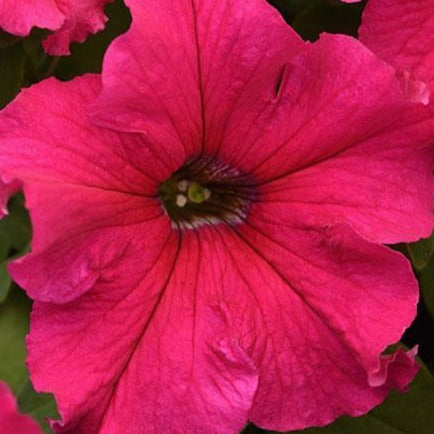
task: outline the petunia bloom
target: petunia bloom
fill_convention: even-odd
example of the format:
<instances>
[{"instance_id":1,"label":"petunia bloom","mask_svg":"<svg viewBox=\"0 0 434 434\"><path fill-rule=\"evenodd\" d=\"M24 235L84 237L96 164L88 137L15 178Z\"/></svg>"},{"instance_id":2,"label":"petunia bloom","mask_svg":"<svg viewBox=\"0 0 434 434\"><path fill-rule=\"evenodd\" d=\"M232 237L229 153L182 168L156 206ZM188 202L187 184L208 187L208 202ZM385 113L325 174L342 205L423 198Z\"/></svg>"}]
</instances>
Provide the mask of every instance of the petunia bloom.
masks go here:
<instances>
[{"instance_id":1,"label":"petunia bloom","mask_svg":"<svg viewBox=\"0 0 434 434\"><path fill-rule=\"evenodd\" d=\"M48 36L43 43L46 53L54 55L69 55L69 47L71 42L83 42L89 34L93 34L103 29L107 19L104 14L104 7L112 0L27 0L23 2L12 0L0 0L0 28L15 35L22 36L27 36L33 27L37 27L54 31L54 33Z\"/></svg>"},{"instance_id":2,"label":"petunia bloom","mask_svg":"<svg viewBox=\"0 0 434 434\"><path fill-rule=\"evenodd\" d=\"M404 390L418 370L412 353L382 354L388 345L397 341L415 316L419 288L406 258L381 244L415 240L430 234L433 228L433 149L428 139L433 120L403 96L393 68L377 58L359 42L346 36L323 36L316 44L304 45L274 9L261 0L230 1L129 0L134 22L130 30L114 42L106 55L102 79L90 74L64 84L51 78L24 91L0 115L0 175L21 181L34 228L32 252L9 266L13 277L35 299L28 341L28 365L36 390L54 392L62 419L52 424L56 432L92 433L157 432L237 433L249 421L268 429L287 430L327 424L342 414L362 415L381 402L392 389Z\"/></svg>"},{"instance_id":3,"label":"petunia bloom","mask_svg":"<svg viewBox=\"0 0 434 434\"><path fill-rule=\"evenodd\" d=\"M427 81L434 90L434 0L369 0L364 12L362 24L359 33L360 39L372 50L401 71L413 74L417 79Z\"/></svg>"},{"instance_id":4,"label":"petunia bloom","mask_svg":"<svg viewBox=\"0 0 434 434\"><path fill-rule=\"evenodd\" d=\"M42 434L42 431L36 422L28 416L20 414L17 409L14 397L6 385L0 381L0 434Z\"/></svg>"}]
</instances>

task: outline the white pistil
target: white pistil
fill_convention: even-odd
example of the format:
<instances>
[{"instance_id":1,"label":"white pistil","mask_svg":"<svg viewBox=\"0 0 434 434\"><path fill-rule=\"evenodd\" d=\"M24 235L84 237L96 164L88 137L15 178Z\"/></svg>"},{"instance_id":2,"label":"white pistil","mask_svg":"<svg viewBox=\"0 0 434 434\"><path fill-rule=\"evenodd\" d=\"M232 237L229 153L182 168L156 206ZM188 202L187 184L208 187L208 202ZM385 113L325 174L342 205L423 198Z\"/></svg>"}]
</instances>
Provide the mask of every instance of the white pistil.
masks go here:
<instances>
[{"instance_id":1,"label":"white pistil","mask_svg":"<svg viewBox=\"0 0 434 434\"><path fill-rule=\"evenodd\" d=\"M185 195L179 194L176 197L176 205L181 208L185 207L188 201L187 197Z\"/></svg>"},{"instance_id":2,"label":"white pistil","mask_svg":"<svg viewBox=\"0 0 434 434\"><path fill-rule=\"evenodd\" d=\"M186 180L182 180L180 181L179 181L177 186L179 191L184 193L188 191L189 183L190 182Z\"/></svg>"}]
</instances>

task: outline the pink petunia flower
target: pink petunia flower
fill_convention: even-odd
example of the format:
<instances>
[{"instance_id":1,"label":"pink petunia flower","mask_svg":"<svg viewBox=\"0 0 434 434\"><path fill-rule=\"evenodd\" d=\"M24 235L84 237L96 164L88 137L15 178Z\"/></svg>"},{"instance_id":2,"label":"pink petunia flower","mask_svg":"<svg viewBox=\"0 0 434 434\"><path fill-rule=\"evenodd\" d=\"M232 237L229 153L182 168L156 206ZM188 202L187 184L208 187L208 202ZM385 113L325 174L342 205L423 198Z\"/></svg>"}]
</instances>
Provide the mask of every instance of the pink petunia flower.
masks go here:
<instances>
[{"instance_id":1,"label":"pink petunia flower","mask_svg":"<svg viewBox=\"0 0 434 434\"><path fill-rule=\"evenodd\" d=\"M434 0L369 0L363 16L363 20L359 33L361 40L376 53L396 67L400 71L413 74L416 78L428 82L434 89Z\"/></svg>"},{"instance_id":2,"label":"pink petunia flower","mask_svg":"<svg viewBox=\"0 0 434 434\"><path fill-rule=\"evenodd\" d=\"M0 175L22 182L34 229L32 252L9 267L14 279L35 299L28 339L28 365L36 390L54 392L62 420L53 424L55 432L94 433L194 432L203 433L236 433L249 421L267 429L286 430L326 424L343 414L362 415L381 402L392 388L404 390L418 369L411 353L382 354L386 347L398 340L414 317L419 291L407 259L380 244L428 237L433 228L433 148L429 138L434 120L421 104L412 104L403 96L393 68L377 58L359 42L346 36L323 36L316 44L304 45L274 9L261 0L180 1L162 0L129 0L134 20L130 31L116 40L106 55L103 78L90 74L65 83L50 79L23 91L0 115ZM85 113L91 104L92 122Z\"/></svg>"},{"instance_id":3,"label":"pink petunia flower","mask_svg":"<svg viewBox=\"0 0 434 434\"><path fill-rule=\"evenodd\" d=\"M20 414L17 409L14 397L5 384L0 381L0 434L42 434L42 431L34 420L28 416Z\"/></svg>"},{"instance_id":4,"label":"pink petunia flower","mask_svg":"<svg viewBox=\"0 0 434 434\"><path fill-rule=\"evenodd\" d=\"M66 55L70 53L69 46L71 42L83 42L89 34L93 34L103 29L107 19L104 14L104 6L112 0L28 0L24 2L15 0L0 0L0 28L15 35L22 36L27 36L33 27L37 27L51 30L55 32L46 38L43 45L47 53L53 55Z\"/></svg>"}]
</instances>

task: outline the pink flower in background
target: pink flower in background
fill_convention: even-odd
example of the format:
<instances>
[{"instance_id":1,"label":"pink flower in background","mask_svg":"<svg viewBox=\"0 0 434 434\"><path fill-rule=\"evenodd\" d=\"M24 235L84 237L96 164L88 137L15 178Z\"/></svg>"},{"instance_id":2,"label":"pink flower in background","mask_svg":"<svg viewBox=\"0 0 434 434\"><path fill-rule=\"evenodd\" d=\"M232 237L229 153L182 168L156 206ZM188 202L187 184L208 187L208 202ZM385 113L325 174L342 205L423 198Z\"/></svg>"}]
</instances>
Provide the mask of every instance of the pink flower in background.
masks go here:
<instances>
[{"instance_id":1,"label":"pink flower in background","mask_svg":"<svg viewBox=\"0 0 434 434\"><path fill-rule=\"evenodd\" d=\"M10 0L0 0L0 28L15 35L22 36L27 36L33 27L37 27L54 31L43 43L46 53L53 55L68 55L70 42L83 42L89 34L93 34L103 29L106 21L104 13L104 7L111 0L28 0L24 1Z\"/></svg>"},{"instance_id":2,"label":"pink flower in background","mask_svg":"<svg viewBox=\"0 0 434 434\"><path fill-rule=\"evenodd\" d=\"M419 79L429 82L431 87L434 86L434 0L369 0L363 16L363 20L359 33L360 39L372 50L401 71L409 72Z\"/></svg>"},{"instance_id":3,"label":"pink flower in background","mask_svg":"<svg viewBox=\"0 0 434 434\"><path fill-rule=\"evenodd\" d=\"M0 434L43 434L37 423L28 416L22 415L18 412L14 398L12 394L4 383L0 381Z\"/></svg>"},{"instance_id":4,"label":"pink flower in background","mask_svg":"<svg viewBox=\"0 0 434 434\"><path fill-rule=\"evenodd\" d=\"M16 179L22 182L34 229L32 253L10 265L12 276L35 301L28 341L28 365L36 390L54 392L63 421L52 424L57 432L94 433L186 432L227 433L240 431L248 420L267 429L287 430L327 424L342 414L362 415L383 400L392 388L404 390L418 369L411 354L381 355L388 345L397 341L414 317L419 291L407 259L380 244L412 241L429 235L433 228L433 151L429 138L434 121L420 105L407 102L392 69L351 37L325 36L315 44L304 45L273 9L261 0L182 1L159 0L129 1L134 20L130 32L114 41L106 56L103 77L89 75L64 83L50 79L22 92L0 115L0 174L4 180ZM85 112L91 104L91 121Z\"/></svg>"}]
</instances>

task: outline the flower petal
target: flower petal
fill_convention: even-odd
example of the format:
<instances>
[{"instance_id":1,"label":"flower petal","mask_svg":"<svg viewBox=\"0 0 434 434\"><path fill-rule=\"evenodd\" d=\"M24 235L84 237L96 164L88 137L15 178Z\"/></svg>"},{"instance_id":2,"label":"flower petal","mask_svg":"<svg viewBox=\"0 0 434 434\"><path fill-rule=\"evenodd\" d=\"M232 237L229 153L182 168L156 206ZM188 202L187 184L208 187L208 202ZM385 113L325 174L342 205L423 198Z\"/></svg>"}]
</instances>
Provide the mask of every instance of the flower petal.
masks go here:
<instances>
[{"instance_id":1,"label":"flower petal","mask_svg":"<svg viewBox=\"0 0 434 434\"><path fill-rule=\"evenodd\" d=\"M238 239L226 239L226 251L251 294L251 303L237 304L242 316L239 326L243 339L240 343L259 369L259 385L250 417L255 424L268 429L287 430L323 425L344 414L355 416L363 414L381 402L392 388L403 390L416 373L417 367L411 355L398 354L390 358L380 355L387 346L398 341L415 316L418 297L417 282L405 257L382 246L366 242L345 225L325 227L311 226L300 217L287 213L285 208L278 205L258 204L252 209L247 223L238 227L236 231Z\"/></svg>"},{"instance_id":2,"label":"flower petal","mask_svg":"<svg viewBox=\"0 0 434 434\"><path fill-rule=\"evenodd\" d=\"M83 42L89 34L93 34L103 29L107 19L104 13L104 8L111 0L26 0L25 4L12 0L0 0L0 27L10 33L20 36L27 36L33 27L48 29L55 32L48 36L43 43L46 53L53 55L65 55L70 54L69 46L73 42Z\"/></svg>"},{"instance_id":3,"label":"flower petal","mask_svg":"<svg viewBox=\"0 0 434 434\"><path fill-rule=\"evenodd\" d=\"M4 434L42 434L42 431L34 420L28 416L22 415L18 412L14 397L4 382L0 382L0 432Z\"/></svg>"},{"instance_id":4,"label":"flower petal","mask_svg":"<svg viewBox=\"0 0 434 434\"><path fill-rule=\"evenodd\" d=\"M65 18L58 8L55 0L26 0L25 5L21 2L14 0L0 0L0 27L10 33L20 36L24 36L28 35L33 27L46 28L50 30L57 30L63 25Z\"/></svg>"},{"instance_id":5,"label":"flower petal","mask_svg":"<svg viewBox=\"0 0 434 434\"><path fill-rule=\"evenodd\" d=\"M54 80L45 81L25 91L0 114L0 171L2 178L22 182L26 197L26 205L30 211L34 232L31 254L11 265L10 269L14 278L26 289L33 298L48 301L67 302L91 288L104 268L121 255L136 236L135 230L140 231L145 226L150 234L160 231L161 226L170 227L168 220L161 221L163 210L155 196L159 183L171 174L177 162L166 161L144 142L143 138L133 134L123 135L93 126L87 119L85 112L86 105L100 90L99 76L86 76L67 83L61 83ZM173 161L183 156L174 149L167 148Z\"/></svg>"},{"instance_id":6,"label":"flower petal","mask_svg":"<svg viewBox=\"0 0 434 434\"><path fill-rule=\"evenodd\" d=\"M202 261L208 259L211 252L193 232L182 234L173 231L166 243L159 248L159 256L153 254L153 264L141 265L143 258L136 254L124 257L122 263L113 264L111 272L88 293L68 305L35 303L28 343L29 355L28 364L36 389L54 392L64 422L54 424L57 432L68 432L72 430L77 433L142 432L144 425L148 431L182 433L186 432L221 433L238 433L245 424L257 385L257 372L252 362L232 336L225 317L214 305L218 306L219 283L209 279L212 265ZM149 249L143 251L147 258Z\"/></svg>"},{"instance_id":7,"label":"flower petal","mask_svg":"<svg viewBox=\"0 0 434 434\"><path fill-rule=\"evenodd\" d=\"M62 27L53 34L47 37L43 44L45 50L48 54L55 55L66 55L70 54L69 46L73 42L83 42L90 34L94 34L104 29L107 18L104 14L104 7L113 0L62 0L57 2L59 10L65 17Z\"/></svg>"},{"instance_id":8,"label":"flower petal","mask_svg":"<svg viewBox=\"0 0 434 434\"><path fill-rule=\"evenodd\" d=\"M363 15L362 24L359 31L360 40L376 53L401 71L408 71L421 80L434 81L434 0L369 0Z\"/></svg>"},{"instance_id":9,"label":"flower petal","mask_svg":"<svg viewBox=\"0 0 434 434\"><path fill-rule=\"evenodd\" d=\"M418 132L419 126L405 130L401 124L394 129L373 136L331 158L324 159L316 164L293 173L279 180L265 184L260 191L266 196L265 203L284 203L288 213L303 212L312 223L320 224L349 223L361 235L373 241L392 244L405 241L409 242L430 236L434 228L434 215L432 211L434 195L434 178L432 174L434 163L434 149L429 138L426 142ZM417 140L418 134L421 142L425 141L426 146L418 146ZM433 115L430 125L434 125L434 110Z\"/></svg>"},{"instance_id":10,"label":"flower petal","mask_svg":"<svg viewBox=\"0 0 434 434\"><path fill-rule=\"evenodd\" d=\"M394 70L369 51L358 41L348 36L323 34L319 41L307 47L285 67L279 94L274 98L263 96L257 104L257 118L244 123L240 114L232 117L221 150L223 158L234 160L231 165L243 168L246 173L254 173L260 181L280 176L336 154L381 131L394 122L395 117L402 111L413 107L402 96Z\"/></svg>"},{"instance_id":11,"label":"flower petal","mask_svg":"<svg viewBox=\"0 0 434 434\"><path fill-rule=\"evenodd\" d=\"M403 95L394 70L354 39L344 36L323 35L319 41L306 49L287 66L280 94L277 100L262 98L256 106L258 116L254 120L243 117L241 111L233 115L220 149L222 159L252 175L266 192L276 191L269 200L294 201L294 207L306 207L318 223L348 222L360 233L373 240L387 242L413 241L431 234L434 223L432 210L434 195L432 167L434 163L432 132L434 124L434 111L419 104L410 103Z\"/></svg>"},{"instance_id":12,"label":"flower petal","mask_svg":"<svg viewBox=\"0 0 434 434\"><path fill-rule=\"evenodd\" d=\"M104 91L92 111L95 119L99 124L120 130L145 133L149 139L163 147L168 143L182 142L188 156L200 152L206 144L218 145L233 106L244 100L243 108L248 109L252 100L244 97L247 88L254 88L252 82L262 81L272 73L278 81L279 70L303 45L300 39L277 12L263 0L248 0L240 2L233 0L211 1L183 0L175 2L168 0L152 0L146 1L128 0L134 18L131 29L113 42L106 55L103 70Z\"/></svg>"},{"instance_id":13,"label":"flower petal","mask_svg":"<svg viewBox=\"0 0 434 434\"><path fill-rule=\"evenodd\" d=\"M133 432L145 423L151 428L171 432L238 432L249 416L254 423L269 429L293 429L328 423L342 414L361 415L383 400L391 388L404 389L418 369L410 354L399 353L391 357L380 355L387 345L396 342L415 315L418 294L417 283L406 258L386 248L366 242L345 226L323 228L313 227L289 214L280 206L255 204L246 224L230 228L223 225L201 228L200 232L162 232L154 246L134 246L108 268L93 288L72 303L58 305L36 302L28 341L29 353L28 365L37 390L54 392L64 421L57 431L91 432L111 432L115 426Z\"/></svg>"}]
</instances>

